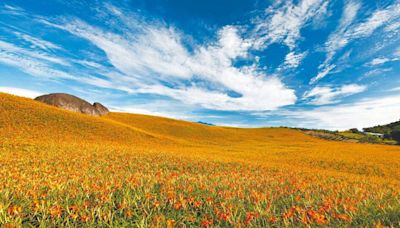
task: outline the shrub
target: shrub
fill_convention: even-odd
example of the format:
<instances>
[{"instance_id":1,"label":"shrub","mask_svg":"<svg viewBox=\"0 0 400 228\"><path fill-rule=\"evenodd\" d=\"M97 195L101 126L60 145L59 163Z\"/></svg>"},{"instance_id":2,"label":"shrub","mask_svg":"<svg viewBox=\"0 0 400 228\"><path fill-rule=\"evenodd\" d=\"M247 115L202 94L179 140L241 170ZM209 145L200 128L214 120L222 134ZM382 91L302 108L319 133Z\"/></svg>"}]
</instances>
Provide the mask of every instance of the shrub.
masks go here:
<instances>
[{"instance_id":1,"label":"shrub","mask_svg":"<svg viewBox=\"0 0 400 228\"><path fill-rule=\"evenodd\" d=\"M394 130L391 134L391 138L394 140L396 140L400 145L400 128L398 128Z\"/></svg>"},{"instance_id":2,"label":"shrub","mask_svg":"<svg viewBox=\"0 0 400 228\"><path fill-rule=\"evenodd\" d=\"M367 135L359 139L359 142L366 143L379 143L381 141L378 137L371 135Z\"/></svg>"},{"instance_id":3,"label":"shrub","mask_svg":"<svg viewBox=\"0 0 400 228\"><path fill-rule=\"evenodd\" d=\"M353 128L348 130L352 133L360 133L360 132L357 128Z\"/></svg>"}]
</instances>

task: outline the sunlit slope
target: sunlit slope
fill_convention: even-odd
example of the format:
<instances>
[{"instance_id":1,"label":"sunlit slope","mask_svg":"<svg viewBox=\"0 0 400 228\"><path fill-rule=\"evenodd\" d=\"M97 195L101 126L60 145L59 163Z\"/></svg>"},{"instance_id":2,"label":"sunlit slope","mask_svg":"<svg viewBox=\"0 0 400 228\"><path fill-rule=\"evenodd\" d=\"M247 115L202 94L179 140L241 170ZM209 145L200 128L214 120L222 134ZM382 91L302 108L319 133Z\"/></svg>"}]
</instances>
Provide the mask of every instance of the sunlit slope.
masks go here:
<instances>
[{"instance_id":1,"label":"sunlit slope","mask_svg":"<svg viewBox=\"0 0 400 228\"><path fill-rule=\"evenodd\" d=\"M379 176L389 178L400 179L400 148L396 146L391 146L368 144L364 144L324 140L312 137L296 130L283 128L269 128L247 129L211 126L160 117L122 113L110 113L106 118L127 124L155 135L162 135L182 143L182 147L176 148L182 154L196 155L215 159L235 161L239 160L259 164L273 164L280 166L288 165L303 168L327 170L346 173ZM183 146L190 146L189 149Z\"/></svg>"},{"instance_id":2,"label":"sunlit slope","mask_svg":"<svg viewBox=\"0 0 400 228\"><path fill-rule=\"evenodd\" d=\"M155 141L156 136L124 124L109 120L93 117L64 110L54 107L29 99L0 93L0 137L3 141L31 143L49 142L60 143L77 143L82 142L105 143L118 143L135 145L153 141Z\"/></svg>"},{"instance_id":3,"label":"sunlit slope","mask_svg":"<svg viewBox=\"0 0 400 228\"><path fill-rule=\"evenodd\" d=\"M62 110L28 99L0 93L0 225L36 227L202 227L361 227L400 226L400 146L392 146L326 141L306 135L300 131L282 128L245 129L210 126L165 118L133 114L111 113L104 117L94 117Z\"/></svg>"},{"instance_id":4,"label":"sunlit slope","mask_svg":"<svg viewBox=\"0 0 400 228\"><path fill-rule=\"evenodd\" d=\"M24 141L31 140L35 142L42 141L53 141L57 142L74 141L101 141L121 143L130 143L135 142L140 143L144 140L152 140L160 144L164 143L170 139L173 141L191 145L216 146L246 143L269 141L275 143L281 142L281 143L293 141L295 138L304 142L315 141L316 139L296 131L285 129L244 129L210 126L184 121L152 116L134 114L118 113L111 113L105 117L94 117L64 110L54 107L29 99L0 93L0 125L1 129L0 136L4 139L23 139Z\"/></svg>"},{"instance_id":5,"label":"sunlit slope","mask_svg":"<svg viewBox=\"0 0 400 228\"><path fill-rule=\"evenodd\" d=\"M170 152L180 156L195 156L207 160L232 161L283 166L288 165L302 168L328 170L347 173L368 175L383 176L396 179L400 179L400 148L396 146L389 146L328 141L312 137L296 130L281 128L270 128L248 129L210 126L184 121L152 116L122 113L111 113L105 117L94 117L66 111L28 99L0 93L0 136L3 142L26 144L51 143L60 144L81 143L87 145L94 145L113 144L135 148L139 148L143 151L157 151Z\"/></svg>"},{"instance_id":6,"label":"sunlit slope","mask_svg":"<svg viewBox=\"0 0 400 228\"><path fill-rule=\"evenodd\" d=\"M247 129L204 125L202 124L160 117L136 114L120 113L111 113L104 118L106 118L123 123L156 135L160 135L182 141L183 142L189 142L194 144L205 143L210 146L214 145L229 144L233 143L236 144L246 142L269 141L279 142L292 141L293 139L300 140L304 142L315 141L315 139L297 131L289 129L271 128Z\"/></svg>"}]
</instances>

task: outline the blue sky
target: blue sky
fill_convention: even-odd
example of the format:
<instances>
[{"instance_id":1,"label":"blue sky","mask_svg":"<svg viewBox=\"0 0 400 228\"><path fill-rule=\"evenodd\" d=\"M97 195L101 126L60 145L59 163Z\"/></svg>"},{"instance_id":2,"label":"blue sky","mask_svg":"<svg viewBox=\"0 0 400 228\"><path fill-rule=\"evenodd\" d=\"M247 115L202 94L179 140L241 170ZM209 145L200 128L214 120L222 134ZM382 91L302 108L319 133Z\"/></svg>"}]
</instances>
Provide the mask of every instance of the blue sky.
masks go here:
<instances>
[{"instance_id":1,"label":"blue sky","mask_svg":"<svg viewBox=\"0 0 400 228\"><path fill-rule=\"evenodd\" d=\"M271 126L283 126L334 129L360 128L400 120L400 1L333 0L251 1L205 0L201 1L165 0L104 1L82 0L3 0L0 4L0 91L31 97L44 93L63 92L74 94L91 102L100 101L115 111L152 114L194 121L201 121L222 125L248 127Z\"/></svg>"}]
</instances>

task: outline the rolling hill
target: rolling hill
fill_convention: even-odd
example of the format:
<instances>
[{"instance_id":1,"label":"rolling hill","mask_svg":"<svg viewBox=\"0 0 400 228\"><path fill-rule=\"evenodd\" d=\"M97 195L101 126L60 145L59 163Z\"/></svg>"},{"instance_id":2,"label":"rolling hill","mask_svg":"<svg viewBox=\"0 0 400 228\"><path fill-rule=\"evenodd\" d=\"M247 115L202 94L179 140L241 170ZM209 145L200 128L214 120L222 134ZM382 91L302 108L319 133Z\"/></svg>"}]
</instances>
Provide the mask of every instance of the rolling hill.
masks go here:
<instances>
[{"instance_id":1,"label":"rolling hill","mask_svg":"<svg viewBox=\"0 0 400 228\"><path fill-rule=\"evenodd\" d=\"M364 128L364 131L368 132L384 134L384 136L385 138L395 140L400 144L400 121L397 121L389 124L376 126L368 128Z\"/></svg>"},{"instance_id":2,"label":"rolling hill","mask_svg":"<svg viewBox=\"0 0 400 228\"><path fill-rule=\"evenodd\" d=\"M0 93L0 224L17 225L70 226L91 225L124 226L231 226L236 225L263 226L306 225L343 226L400 225L400 147L324 140L312 137L297 130L282 128L247 129L213 126L153 116L123 113L111 113L102 117L94 117L63 110L28 99Z\"/></svg>"}]
</instances>

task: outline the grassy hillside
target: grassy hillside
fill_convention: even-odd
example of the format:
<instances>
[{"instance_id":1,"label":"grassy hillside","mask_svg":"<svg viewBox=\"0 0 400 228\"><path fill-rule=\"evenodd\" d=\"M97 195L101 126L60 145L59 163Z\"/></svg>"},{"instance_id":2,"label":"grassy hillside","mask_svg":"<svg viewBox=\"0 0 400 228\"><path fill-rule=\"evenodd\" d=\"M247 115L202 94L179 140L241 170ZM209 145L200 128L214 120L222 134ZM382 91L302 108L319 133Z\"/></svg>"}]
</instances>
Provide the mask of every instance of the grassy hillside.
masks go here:
<instances>
[{"instance_id":1,"label":"grassy hillside","mask_svg":"<svg viewBox=\"0 0 400 228\"><path fill-rule=\"evenodd\" d=\"M390 134L394 129L399 128L400 128L400 121L398 121L385 125L381 125L368 128L364 128L365 131L370 132L385 134Z\"/></svg>"},{"instance_id":2,"label":"grassy hillside","mask_svg":"<svg viewBox=\"0 0 400 228\"><path fill-rule=\"evenodd\" d=\"M385 125L381 125L373 127L368 128L364 128L364 131L368 132L379 133L384 134L385 139L393 140L397 141L398 144L400 144L400 121L398 121Z\"/></svg>"},{"instance_id":3,"label":"grassy hillside","mask_svg":"<svg viewBox=\"0 0 400 228\"><path fill-rule=\"evenodd\" d=\"M317 225L333 227L389 225L400 226L400 147L323 140L307 135L300 131L281 128L244 129L210 126L158 117L120 113L112 113L104 117L92 117L62 110L27 99L0 93L0 225L85 226L179 226L313 226Z\"/></svg>"},{"instance_id":4,"label":"grassy hillside","mask_svg":"<svg viewBox=\"0 0 400 228\"><path fill-rule=\"evenodd\" d=\"M352 130L340 131L335 131L316 129L298 129L300 130L307 134L321 139L339 141L346 142L361 143L378 144L395 145L399 143L397 141L392 139L393 138L382 138L364 133L365 132L357 132Z\"/></svg>"}]
</instances>

